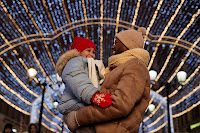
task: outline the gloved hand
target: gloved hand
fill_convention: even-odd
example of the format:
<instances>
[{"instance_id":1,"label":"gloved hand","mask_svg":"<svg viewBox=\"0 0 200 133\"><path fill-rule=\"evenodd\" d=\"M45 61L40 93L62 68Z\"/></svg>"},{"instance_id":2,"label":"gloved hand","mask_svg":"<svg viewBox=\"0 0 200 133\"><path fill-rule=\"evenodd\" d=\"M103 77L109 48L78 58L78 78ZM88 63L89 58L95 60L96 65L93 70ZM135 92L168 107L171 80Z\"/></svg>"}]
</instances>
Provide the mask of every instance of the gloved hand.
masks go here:
<instances>
[{"instance_id":1,"label":"gloved hand","mask_svg":"<svg viewBox=\"0 0 200 133\"><path fill-rule=\"evenodd\" d=\"M106 94L97 92L97 93L94 94L91 100L93 104L97 105L103 108L109 107L112 103L112 101L111 94Z\"/></svg>"},{"instance_id":2,"label":"gloved hand","mask_svg":"<svg viewBox=\"0 0 200 133\"><path fill-rule=\"evenodd\" d=\"M63 116L64 121L67 125L69 130L73 132L76 130L77 127L78 129L79 125L77 122L76 113L77 112L73 111L68 114Z\"/></svg>"}]
</instances>

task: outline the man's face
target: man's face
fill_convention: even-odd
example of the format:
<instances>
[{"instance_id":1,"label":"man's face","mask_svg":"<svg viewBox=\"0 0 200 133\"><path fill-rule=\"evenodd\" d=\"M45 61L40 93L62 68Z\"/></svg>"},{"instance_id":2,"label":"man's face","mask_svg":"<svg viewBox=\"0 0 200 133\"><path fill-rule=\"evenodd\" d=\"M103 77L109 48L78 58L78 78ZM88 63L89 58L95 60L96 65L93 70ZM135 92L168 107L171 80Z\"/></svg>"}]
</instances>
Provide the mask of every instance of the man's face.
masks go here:
<instances>
[{"instance_id":1,"label":"man's face","mask_svg":"<svg viewBox=\"0 0 200 133\"><path fill-rule=\"evenodd\" d=\"M112 46L112 51L113 51L112 55L120 54L121 53L129 49L125 47L121 41L117 38L116 37L115 43L116 44Z\"/></svg>"}]
</instances>

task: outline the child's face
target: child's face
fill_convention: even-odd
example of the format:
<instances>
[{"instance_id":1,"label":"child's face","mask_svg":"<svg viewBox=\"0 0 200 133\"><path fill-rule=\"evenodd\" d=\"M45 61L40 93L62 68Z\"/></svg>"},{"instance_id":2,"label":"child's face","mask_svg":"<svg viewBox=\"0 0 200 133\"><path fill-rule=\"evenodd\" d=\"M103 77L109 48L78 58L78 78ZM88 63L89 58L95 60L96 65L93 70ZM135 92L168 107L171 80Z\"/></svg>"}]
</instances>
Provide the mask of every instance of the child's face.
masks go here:
<instances>
[{"instance_id":1,"label":"child's face","mask_svg":"<svg viewBox=\"0 0 200 133\"><path fill-rule=\"evenodd\" d=\"M95 60L95 49L91 47L92 48L87 48L80 53L81 56L88 58L94 58Z\"/></svg>"}]
</instances>

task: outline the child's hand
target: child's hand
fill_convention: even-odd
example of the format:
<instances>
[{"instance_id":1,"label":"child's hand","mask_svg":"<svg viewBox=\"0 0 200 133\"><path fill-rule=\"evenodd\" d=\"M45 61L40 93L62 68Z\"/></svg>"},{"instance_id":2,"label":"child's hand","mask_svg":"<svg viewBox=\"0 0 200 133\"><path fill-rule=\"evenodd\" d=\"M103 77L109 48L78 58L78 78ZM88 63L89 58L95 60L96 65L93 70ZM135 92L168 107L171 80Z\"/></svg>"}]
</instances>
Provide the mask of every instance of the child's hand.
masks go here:
<instances>
[{"instance_id":1,"label":"child's hand","mask_svg":"<svg viewBox=\"0 0 200 133\"><path fill-rule=\"evenodd\" d=\"M93 104L97 105L103 108L109 107L111 105L112 101L111 94L107 94L96 92L98 93L94 94L91 100Z\"/></svg>"}]
</instances>

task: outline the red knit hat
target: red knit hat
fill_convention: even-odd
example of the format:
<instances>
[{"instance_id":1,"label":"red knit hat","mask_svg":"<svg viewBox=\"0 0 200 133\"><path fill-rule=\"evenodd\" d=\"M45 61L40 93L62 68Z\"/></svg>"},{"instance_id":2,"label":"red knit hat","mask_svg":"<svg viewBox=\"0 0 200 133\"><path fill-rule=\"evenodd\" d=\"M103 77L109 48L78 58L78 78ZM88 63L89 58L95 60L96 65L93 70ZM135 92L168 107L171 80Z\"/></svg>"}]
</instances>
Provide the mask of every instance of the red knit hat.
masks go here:
<instances>
[{"instance_id":1,"label":"red knit hat","mask_svg":"<svg viewBox=\"0 0 200 133\"><path fill-rule=\"evenodd\" d=\"M85 38L80 37L76 37L73 42L71 46L71 51L72 49L76 49L80 52L81 52L87 48L90 48L91 47L95 49L96 52L96 47L94 43L90 40Z\"/></svg>"}]
</instances>

